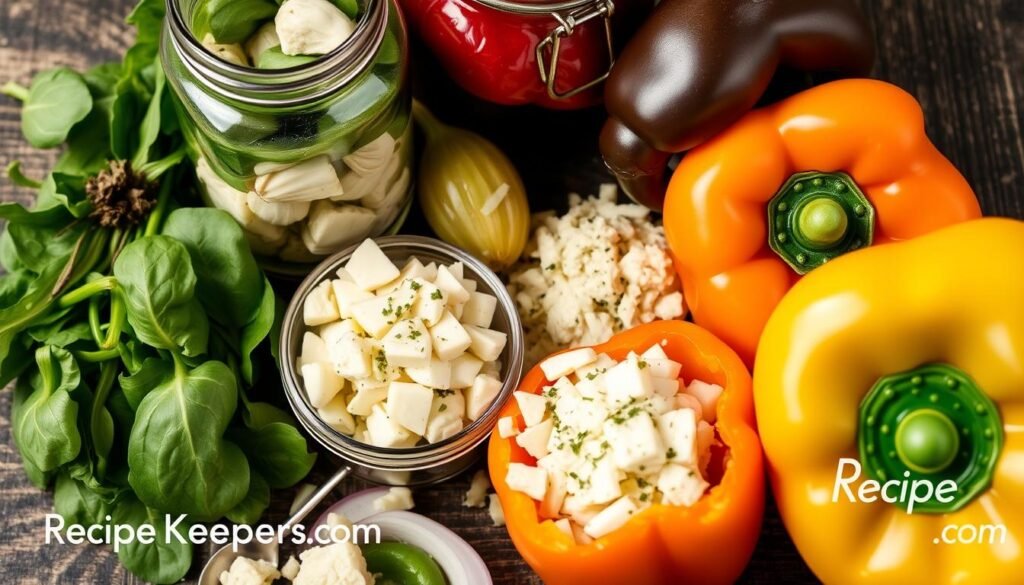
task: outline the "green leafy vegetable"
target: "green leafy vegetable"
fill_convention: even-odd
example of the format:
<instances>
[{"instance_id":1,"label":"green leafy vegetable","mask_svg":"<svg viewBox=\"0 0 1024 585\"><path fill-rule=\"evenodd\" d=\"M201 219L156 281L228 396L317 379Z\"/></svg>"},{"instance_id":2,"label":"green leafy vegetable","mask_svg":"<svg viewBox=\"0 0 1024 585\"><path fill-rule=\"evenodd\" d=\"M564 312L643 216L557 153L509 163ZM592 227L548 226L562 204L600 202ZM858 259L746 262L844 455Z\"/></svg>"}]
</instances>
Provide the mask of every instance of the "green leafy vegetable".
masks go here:
<instances>
[{"instance_id":1,"label":"green leafy vegetable","mask_svg":"<svg viewBox=\"0 0 1024 585\"><path fill-rule=\"evenodd\" d=\"M93 106L92 97L82 76L68 68L57 68L40 72L33 80L30 88L26 91L21 87L10 84L4 86L3 93L23 101L22 114L22 132L30 144L37 148L52 148L64 142L73 127L85 118Z\"/></svg>"},{"instance_id":2,"label":"green leafy vegetable","mask_svg":"<svg viewBox=\"0 0 1024 585\"><path fill-rule=\"evenodd\" d=\"M188 522L184 521L177 525L175 533L168 533L166 517L162 512L147 506L130 494L126 494L117 504L112 515L113 523L133 526L136 530L142 525L152 525L155 529L154 542L147 544L136 540L121 547L117 555L126 568L143 579L155 583L167 584L177 582L185 575L192 563L192 545L187 540Z\"/></svg>"},{"instance_id":3,"label":"green leafy vegetable","mask_svg":"<svg viewBox=\"0 0 1024 585\"><path fill-rule=\"evenodd\" d=\"M209 325L206 315L195 296L196 276L192 268L187 250L183 244L169 236L152 236L134 242L123 249L114 265L114 275L124 291L128 309L128 320L140 340L155 348L182 352L187 356L198 356L206 351L209 334Z\"/></svg>"},{"instance_id":4,"label":"green leafy vegetable","mask_svg":"<svg viewBox=\"0 0 1024 585\"><path fill-rule=\"evenodd\" d=\"M236 506L246 495L249 485L249 466L240 448L222 438L237 405L236 381L232 372L221 362L209 361L190 371L179 360L173 379L146 395L139 406L129 442L128 461L130 469L129 482L142 501L153 508L177 510L204 518L219 518Z\"/></svg>"},{"instance_id":5,"label":"green leafy vegetable","mask_svg":"<svg viewBox=\"0 0 1024 585\"><path fill-rule=\"evenodd\" d=\"M218 43L230 44L244 42L265 22L273 18L278 10L277 4L272 0L209 0L205 5L210 31Z\"/></svg>"},{"instance_id":6,"label":"green leafy vegetable","mask_svg":"<svg viewBox=\"0 0 1024 585\"><path fill-rule=\"evenodd\" d=\"M47 472L73 460L78 454L81 447L81 438L76 422L79 406L71 399L70 391L77 387L81 381L80 371L74 359L69 352L44 345L36 351L36 362L39 369L31 382L32 391L19 404L14 416L14 437L23 458L40 471Z\"/></svg>"},{"instance_id":7,"label":"green leafy vegetable","mask_svg":"<svg viewBox=\"0 0 1024 585\"><path fill-rule=\"evenodd\" d=\"M250 472L250 478L249 489L244 499L225 515L229 520L237 524L255 524L269 506L270 500L270 487L257 472Z\"/></svg>"}]
</instances>

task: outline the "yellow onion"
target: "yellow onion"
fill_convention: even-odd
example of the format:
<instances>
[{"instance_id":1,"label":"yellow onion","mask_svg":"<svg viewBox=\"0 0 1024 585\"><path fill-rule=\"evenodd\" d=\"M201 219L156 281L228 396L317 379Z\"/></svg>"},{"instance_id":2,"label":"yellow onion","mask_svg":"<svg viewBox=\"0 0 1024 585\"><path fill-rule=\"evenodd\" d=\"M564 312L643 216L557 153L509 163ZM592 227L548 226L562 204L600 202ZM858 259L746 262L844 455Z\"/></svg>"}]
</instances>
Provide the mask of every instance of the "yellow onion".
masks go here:
<instances>
[{"instance_id":1,"label":"yellow onion","mask_svg":"<svg viewBox=\"0 0 1024 585\"><path fill-rule=\"evenodd\" d=\"M478 257L493 269L500 270L510 265L519 258L526 243L529 229L529 209L522 180L512 163L494 144L475 133L443 124L417 102L412 106L415 119L425 133L427 141L419 172L419 199L428 223L442 240L459 247Z\"/></svg>"}]
</instances>

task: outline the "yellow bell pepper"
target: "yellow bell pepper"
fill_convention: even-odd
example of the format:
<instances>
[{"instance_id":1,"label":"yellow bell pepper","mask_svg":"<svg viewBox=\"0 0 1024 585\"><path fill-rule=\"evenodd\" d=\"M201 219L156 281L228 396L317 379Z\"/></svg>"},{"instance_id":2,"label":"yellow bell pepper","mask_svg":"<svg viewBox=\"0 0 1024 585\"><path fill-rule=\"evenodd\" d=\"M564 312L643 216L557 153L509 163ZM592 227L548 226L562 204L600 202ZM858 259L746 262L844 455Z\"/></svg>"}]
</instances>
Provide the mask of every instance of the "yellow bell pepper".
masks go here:
<instances>
[{"instance_id":1,"label":"yellow bell pepper","mask_svg":"<svg viewBox=\"0 0 1024 585\"><path fill-rule=\"evenodd\" d=\"M801 554L820 579L829 584L1019 584L1024 573L1024 222L991 218L955 225L907 242L866 249L837 258L804 277L787 294L769 320L758 347L754 380L756 412L773 488L783 520Z\"/></svg>"}]
</instances>

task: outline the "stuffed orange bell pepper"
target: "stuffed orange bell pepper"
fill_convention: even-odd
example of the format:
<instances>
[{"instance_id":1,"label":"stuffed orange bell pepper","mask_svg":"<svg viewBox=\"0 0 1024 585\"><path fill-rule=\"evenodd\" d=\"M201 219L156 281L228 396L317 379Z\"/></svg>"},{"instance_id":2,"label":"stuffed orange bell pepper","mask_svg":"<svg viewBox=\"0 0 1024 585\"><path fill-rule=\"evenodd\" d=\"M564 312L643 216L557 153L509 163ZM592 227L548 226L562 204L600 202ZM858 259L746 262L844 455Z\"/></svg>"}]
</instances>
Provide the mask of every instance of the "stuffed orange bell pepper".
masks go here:
<instances>
[{"instance_id":1,"label":"stuffed orange bell pepper","mask_svg":"<svg viewBox=\"0 0 1024 585\"><path fill-rule=\"evenodd\" d=\"M799 551L818 577L828 584L875 585L918 583L934 585L991 585L1019 583L1024 570L1024 271L1024 222L991 218L962 223L910 241L849 254L809 274L788 293L769 320L759 345L754 382L757 417L779 510Z\"/></svg>"},{"instance_id":2,"label":"stuffed orange bell pepper","mask_svg":"<svg viewBox=\"0 0 1024 585\"><path fill-rule=\"evenodd\" d=\"M621 527L584 545L557 527L552 518L542 516L537 502L525 493L511 489L505 478L512 463L535 465L537 461L516 442L515 437L503 438L496 432L491 436L488 459L491 478L503 508L508 531L517 550L547 585L667 585L685 582L708 584L731 583L739 577L751 556L759 534L764 506L764 489L762 455L755 428L749 374L737 355L715 336L693 324L680 321L662 321L640 326L617 335L606 343L592 348L617 360L626 360L629 352L641 352L658 343L670 360L680 363L682 381L698 380L724 388L715 408L717 437L724 447L709 481L711 486L690 508L656 503L630 517ZM547 380L539 365L526 374L519 391L537 394L555 381ZM501 416L521 417L517 399L508 403Z\"/></svg>"},{"instance_id":3,"label":"stuffed orange bell pepper","mask_svg":"<svg viewBox=\"0 0 1024 585\"><path fill-rule=\"evenodd\" d=\"M857 79L825 84L749 114L717 137L688 153L676 170L669 185L664 208L665 229L694 319L733 347L748 365L752 364L757 343L765 322L782 296L803 274L846 252L868 246L913 238L941 227L981 216L976 197L962 176L927 138L920 105L901 89L880 81Z\"/></svg>"}]
</instances>

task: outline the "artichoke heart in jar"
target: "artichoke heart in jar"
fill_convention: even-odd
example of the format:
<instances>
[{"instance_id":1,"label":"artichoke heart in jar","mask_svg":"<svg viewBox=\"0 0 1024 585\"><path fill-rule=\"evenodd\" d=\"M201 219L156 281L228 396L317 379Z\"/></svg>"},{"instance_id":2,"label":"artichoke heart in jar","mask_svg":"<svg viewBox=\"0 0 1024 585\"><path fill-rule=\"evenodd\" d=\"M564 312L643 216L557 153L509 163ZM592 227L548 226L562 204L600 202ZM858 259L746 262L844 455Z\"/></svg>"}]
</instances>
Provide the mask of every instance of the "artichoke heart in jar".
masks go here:
<instances>
[{"instance_id":1,"label":"artichoke heart in jar","mask_svg":"<svg viewBox=\"0 0 1024 585\"><path fill-rule=\"evenodd\" d=\"M412 170L411 102L407 84L407 38L401 13L389 0L170 0L160 54L206 204L227 211L244 229L252 249L271 272L304 273L311 263L365 238L398 231L411 204Z\"/></svg>"}]
</instances>

